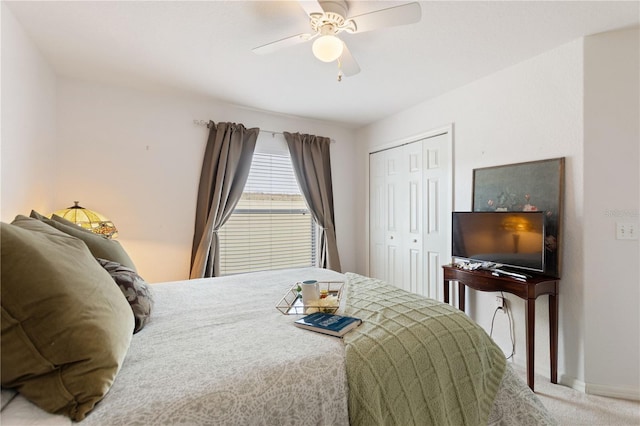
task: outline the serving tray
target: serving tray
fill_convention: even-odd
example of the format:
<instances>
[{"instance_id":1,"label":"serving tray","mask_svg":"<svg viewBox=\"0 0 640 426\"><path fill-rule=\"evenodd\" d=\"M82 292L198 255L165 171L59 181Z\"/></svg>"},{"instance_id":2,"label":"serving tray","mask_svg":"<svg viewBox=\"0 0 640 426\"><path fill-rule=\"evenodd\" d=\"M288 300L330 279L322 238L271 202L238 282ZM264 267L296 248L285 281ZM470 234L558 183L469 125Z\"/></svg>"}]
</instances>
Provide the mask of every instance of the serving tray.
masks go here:
<instances>
[{"instance_id":1,"label":"serving tray","mask_svg":"<svg viewBox=\"0 0 640 426\"><path fill-rule=\"evenodd\" d=\"M320 291L327 290L327 297L319 299L316 303L305 306L303 303L300 288L301 282L297 282L289 289L275 307L281 312L286 315L306 315L316 312L335 313L338 309L340 304L344 282L342 281L318 281Z\"/></svg>"}]
</instances>

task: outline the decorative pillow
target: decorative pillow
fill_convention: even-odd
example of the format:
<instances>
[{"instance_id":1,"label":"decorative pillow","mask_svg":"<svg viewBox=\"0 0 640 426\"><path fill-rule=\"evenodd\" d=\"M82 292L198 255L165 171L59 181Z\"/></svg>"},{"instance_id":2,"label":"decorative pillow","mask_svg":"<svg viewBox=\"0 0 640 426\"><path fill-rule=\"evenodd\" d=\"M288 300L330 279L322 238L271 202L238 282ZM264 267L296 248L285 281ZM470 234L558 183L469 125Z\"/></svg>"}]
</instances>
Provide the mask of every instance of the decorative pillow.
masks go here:
<instances>
[{"instance_id":1,"label":"decorative pillow","mask_svg":"<svg viewBox=\"0 0 640 426\"><path fill-rule=\"evenodd\" d=\"M79 422L109 390L124 359L130 343L134 322L130 307L110 276L97 262L83 242L35 219L24 218L13 224L0 223L1 307L0 373L2 386L16 389L25 397L48 412L66 415Z\"/></svg>"},{"instance_id":2,"label":"decorative pillow","mask_svg":"<svg viewBox=\"0 0 640 426\"><path fill-rule=\"evenodd\" d=\"M136 270L134 263L123 248L120 243L85 229L61 217L54 215L50 219L32 210L30 216L43 222L67 234L80 239L85 242L94 257L106 259L117 262L134 270ZM19 216L15 219L24 218L24 216Z\"/></svg>"},{"instance_id":3,"label":"decorative pillow","mask_svg":"<svg viewBox=\"0 0 640 426\"><path fill-rule=\"evenodd\" d=\"M116 262L98 258L99 264L109 273L124 295L131 307L135 321L134 334L141 330L149 321L152 308L154 303L152 293L148 284L133 270Z\"/></svg>"}]
</instances>

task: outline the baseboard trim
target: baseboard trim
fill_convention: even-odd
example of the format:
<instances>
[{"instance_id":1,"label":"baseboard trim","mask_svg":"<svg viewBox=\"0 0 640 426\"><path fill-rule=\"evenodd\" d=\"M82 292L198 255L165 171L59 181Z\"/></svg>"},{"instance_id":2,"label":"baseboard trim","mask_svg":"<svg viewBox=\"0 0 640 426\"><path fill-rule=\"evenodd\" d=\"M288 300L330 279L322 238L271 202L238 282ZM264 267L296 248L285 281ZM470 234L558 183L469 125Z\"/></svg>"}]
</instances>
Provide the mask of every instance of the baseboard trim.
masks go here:
<instances>
[{"instance_id":1,"label":"baseboard trim","mask_svg":"<svg viewBox=\"0 0 640 426\"><path fill-rule=\"evenodd\" d=\"M627 400L640 401L640 389L631 387L621 386L616 386L596 384L586 383L566 375L562 375L559 381L561 384L586 394Z\"/></svg>"},{"instance_id":2,"label":"baseboard trim","mask_svg":"<svg viewBox=\"0 0 640 426\"><path fill-rule=\"evenodd\" d=\"M619 386L615 386L595 384L586 384L585 393L595 395L623 399L636 401L640 401L640 389L631 387Z\"/></svg>"},{"instance_id":3,"label":"baseboard trim","mask_svg":"<svg viewBox=\"0 0 640 426\"><path fill-rule=\"evenodd\" d=\"M562 374L559 380L559 384L566 386L583 393L586 393L586 384L583 382L571 376L566 375Z\"/></svg>"},{"instance_id":4,"label":"baseboard trim","mask_svg":"<svg viewBox=\"0 0 640 426\"><path fill-rule=\"evenodd\" d=\"M569 375L561 374L558 379L558 384L569 387L575 390L585 394L621 399L636 401L640 401L640 388L636 388L627 386L616 386L588 383L586 383ZM542 379L549 380L550 375L548 370L542 368L535 372L537 380ZM518 362L513 362L514 367L526 372L526 367Z\"/></svg>"}]
</instances>

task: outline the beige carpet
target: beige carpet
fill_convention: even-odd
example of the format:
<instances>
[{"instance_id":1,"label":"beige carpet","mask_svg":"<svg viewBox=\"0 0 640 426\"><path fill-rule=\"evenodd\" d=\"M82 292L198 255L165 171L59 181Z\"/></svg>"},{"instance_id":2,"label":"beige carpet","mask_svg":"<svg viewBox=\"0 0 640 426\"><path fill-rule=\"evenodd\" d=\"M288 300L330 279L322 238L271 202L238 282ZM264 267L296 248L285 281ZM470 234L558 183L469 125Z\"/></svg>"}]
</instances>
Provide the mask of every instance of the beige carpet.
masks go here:
<instances>
[{"instance_id":1,"label":"beige carpet","mask_svg":"<svg viewBox=\"0 0 640 426\"><path fill-rule=\"evenodd\" d=\"M535 374L535 393L546 407L555 416L560 426L588 425L601 426L640 426L640 402L617 399L585 394L565 386L551 384L548 378ZM526 369L512 364L515 370L526 383Z\"/></svg>"}]
</instances>

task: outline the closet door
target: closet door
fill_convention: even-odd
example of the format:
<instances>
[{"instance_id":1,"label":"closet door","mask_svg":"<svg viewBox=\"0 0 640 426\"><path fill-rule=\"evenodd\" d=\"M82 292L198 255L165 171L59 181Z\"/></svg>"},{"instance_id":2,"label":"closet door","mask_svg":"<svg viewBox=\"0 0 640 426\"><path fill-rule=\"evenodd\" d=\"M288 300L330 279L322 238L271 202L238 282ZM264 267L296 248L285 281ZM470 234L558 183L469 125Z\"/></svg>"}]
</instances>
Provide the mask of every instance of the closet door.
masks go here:
<instances>
[{"instance_id":1,"label":"closet door","mask_svg":"<svg viewBox=\"0 0 640 426\"><path fill-rule=\"evenodd\" d=\"M425 273L422 283L424 287L418 290L419 294L442 301L442 284L443 276L442 265L449 262L450 258L451 221L452 201L452 163L449 136L445 134L423 140L423 161L424 221L423 244L425 267Z\"/></svg>"},{"instance_id":2,"label":"closet door","mask_svg":"<svg viewBox=\"0 0 640 426\"><path fill-rule=\"evenodd\" d=\"M423 260L423 144L419 141L402 147L404 156L407 160L405 183L407 190L407 198L404 202L404 217L406 221L405 232L403 240L404 251L403 256L404 267L403 268L404 276L402 288L412 292L422 294L424 261Z\"/></svg>"},{"instance_id":3,"label":"closet door","mask_svg":"<svg viewBox=\"0 0 640 426\"><path fill-rule=\"evenodd\" d=\"M386 151L385 156L385 191L384 208L386 213L385 222L385 261L386 281L391 284L404 288L404 253L406 249L406 234L408 227L406 203L408 197L407 184L407 166L408 162L403 147Z\"/></svg>"},{"instance_id":4,"label":"closet door","mask_svg":"<svg viewBox=\"0 0 640 426\"><path fill-rule=\"evenodd\" d=\"M370 229L369 248L370 263L369 272L370 277L371 276L388 282L385 265L386 235L386 169L385 152L381 152L370 155L370 175L369 194L370 204L369 225Z\"/></svg>"},{"instance_id":5,"label":"closet door","mask_svg":"<svg viewBox=\"0 0 640 426\"><path fill-rule=\"evenodd\" d=\"M411 292L442 300L442 266L450 258L450 220L453 196L451 186L452 169L450 140L447 133L382 151L370 154L370 189L369 220L370 226L369 275Z\"/></svg>"},{"instance_id":6,"label":"closet door","mask_svg":"<svg viewBox=\"0 0 640 426\"><path fill-rule=\"evenodd\" d=\"M423 275L422 236L422 167L423 159L421 143L412 143L395 148L375 153L370 155L370 275L409 291L416 292Z\"/></svg>"}]
</instances>

